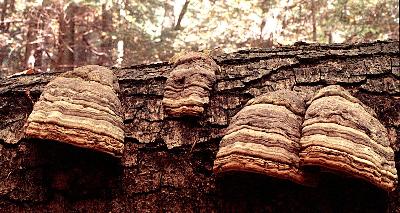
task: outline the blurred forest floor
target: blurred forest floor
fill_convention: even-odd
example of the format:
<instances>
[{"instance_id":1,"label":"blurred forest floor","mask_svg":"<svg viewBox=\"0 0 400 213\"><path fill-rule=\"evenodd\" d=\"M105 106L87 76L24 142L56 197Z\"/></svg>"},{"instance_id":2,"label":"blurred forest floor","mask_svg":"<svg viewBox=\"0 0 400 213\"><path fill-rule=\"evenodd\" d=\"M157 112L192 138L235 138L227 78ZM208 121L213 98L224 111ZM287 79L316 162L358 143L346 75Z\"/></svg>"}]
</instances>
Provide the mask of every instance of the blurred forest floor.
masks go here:
<instances>
[{"instance_id":1,"label":"blurred forest floor","mask_svg":"<svg viewBox=\"0 0 400 213\"><path fill-rule=\"evenodd\" d=\"M35 72L51 72L89 64L122 67L143 63L167 60L176 53L189 50L200 51L230 52L238 49L256 47L271 47L291 44L297 41L328 43L358 42L376 40L399 39L399 0L258 0L252 1L230 0L219 1L215 0L147 0L143 1L125 0L0 0L0 77L27 70Z\"/></svg>"}]
</instances>

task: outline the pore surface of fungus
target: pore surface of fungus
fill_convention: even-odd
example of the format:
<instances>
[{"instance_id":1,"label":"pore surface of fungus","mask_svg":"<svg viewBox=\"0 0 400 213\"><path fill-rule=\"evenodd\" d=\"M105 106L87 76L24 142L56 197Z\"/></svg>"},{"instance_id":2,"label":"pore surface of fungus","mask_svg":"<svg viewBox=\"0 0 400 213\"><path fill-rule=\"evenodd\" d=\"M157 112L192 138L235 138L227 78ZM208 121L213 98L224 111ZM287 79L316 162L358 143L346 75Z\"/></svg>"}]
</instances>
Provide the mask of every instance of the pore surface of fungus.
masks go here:
<instances>
[{"instance_id":1,"label":"pore surface of fungus","mask_svg":"<svg viewBox=\"0 0 400 213\"><path fill-rule=\"evenodd\" d=\"M340 86L329 86L322 89L307 103L308 107L306 112L302 130L301 147L300 157L302 165L308 165L319 166L334 171L343 173L352 176L364 179L374 184L383 189L390 191L394 190L397 182L397 173L394 160L394 153L390 146L386 128L380 123L372 109L366 106Z\"/></svg>"},{"instance_id":2,"label":"pore surface of fungus","mask_svg":"<svg viewBox=\"0 0 400 213\"><path fill-rule=\"evenodd\" d=\"M205 106L209 103L210 92L216 80L215 73L218 69L218 65L210 58L206 55L201 53L191 52L179 56L173 59L174 67L167 80L166 83L163 101L164 109L167 115L174 117L189 116L200 116L204 111Z\"/></svg>"},{"instance_id":3,"label":"pore surface of fungus","mask_svg":"<svg viewBox=\"0 0 400 213\"><path fill-rule=\"evenodd\" d=\"M104 67L93 65L88 65L62 74L54 79L46 86L28 119L25 132L27 137L54 140L107 153L118 157L122 155L124 144L123 145L124 137L122 113L122 107L117 95L119 88L118 82L112 71Z\"/></svg>"},{"instance_id":4,"label":"pore surface of fungus","mask_svg":"<svg viewBox=\"0 0 400 213\"><path fill-rule=\"evenodd\" d=\"M216 174L232 171L242 171L259 173L274 177L290 180L302 184L309 184L310 178L303 172L299 169L299 159L301 128L305 111L305 104L303 99L295 92L287 90L279 90L255 98L249 101L244 108L235 115L232 119L226 133L221 142L214 164L214 170Z\"/></svg>"}]
</instances>

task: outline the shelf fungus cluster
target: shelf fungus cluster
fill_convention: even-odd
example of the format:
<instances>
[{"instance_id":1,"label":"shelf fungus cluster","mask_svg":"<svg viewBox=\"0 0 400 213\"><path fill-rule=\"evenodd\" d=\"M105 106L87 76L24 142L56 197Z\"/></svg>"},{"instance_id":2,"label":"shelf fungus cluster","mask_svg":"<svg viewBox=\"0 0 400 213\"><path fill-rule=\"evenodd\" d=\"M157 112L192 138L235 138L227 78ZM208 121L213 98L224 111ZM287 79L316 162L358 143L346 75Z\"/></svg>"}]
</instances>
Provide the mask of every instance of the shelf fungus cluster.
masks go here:
<instances>
[{"instance_id":1,"label":"shelf fungus cluster","mask_svg":"<svg viewBox=\"0 0 400 213\"><path fill-rule=\"evenodd\" d=\"M165 89L163 101L164 110L168 116L174 117L191 116L200 116L204 111L205 106L209 103L210 92L216 80L215 74L219 67L214 61L205 54L194 52L190 52L178 56L172 59L172 63L174 63L174 67L170 74L169 78L167 79Z\"/></svg>"},{"instance_id":2,"label":"shelf fungus cluster","mask_svg":"<svg viewBox=\"0 0 400 213\"><path fill-rule=\"evenodd\" d=\"M380 123L375 114L371 109L364 105L340 86L330 86L322 89L307 103L308 107L305 116L305 120L303 124L302 137L300 141L302 148L300 155L302 165L309 165L318 166L333 171L364 179L379 187L388 191L394 190L397 182L397 173L394 160L394 152L390 147L386 128Z\"/></svg>"},{"instance_id":3,"label":"shelf fungus cluster","mask_svg":"<svg viewBox=\"0 0 400 213\"><path fill-rule=\"evenodd\" d=\"M283 90L273 92L255 98L249 101L244 108L233 117L225 135L222 139L214 164L214 171L218 174L233 171L242 171L260 173L274 177L286 179L305 185L316 185L318 174L314 172L305 172L304 168L308 166L318 167L324 170L366 180L384 190L391 191L395 189L397 182L397 173L394 160L394 153L389 144L387 129L379 121L374 111L365 105L340 86L329 86L322 89L306 104L295 92Z\"/></svg>"},{"instance_id":4,"label":"shelf fungus cluster","mask_svg":"<svg viewBox=\"0 0 400 213\"><path fill-rule=\"evenodd\" d=\"M240 171L260 173L265 175L293 181L302 184L311 184L311 178L307 178L303 171L299 169L300 136L301 128L305 110L305 104L303 99L296 92L285 90L279 90L255 98L249 101L244 108L233 117L225 135L222 140L220 146L214 165L214 173L221 174L232 171Z\"/></svg>"},{"instance_id":5,"label":"shelf fungus cluster","mask_svg":"<svg viewBox=\"0 0 400 213\"><path fill-rule=\"evenodd\" d=\"M46 86L39 99L35 104L32 112L28 118L25 132L27 137L53 140L110 154L117 157L122 157L124 136L121 104L117 94L119 87L117 80L112 71L104 67L93 65L78 68L62 74L54 79Z\"/></svg>"}]
</instances>

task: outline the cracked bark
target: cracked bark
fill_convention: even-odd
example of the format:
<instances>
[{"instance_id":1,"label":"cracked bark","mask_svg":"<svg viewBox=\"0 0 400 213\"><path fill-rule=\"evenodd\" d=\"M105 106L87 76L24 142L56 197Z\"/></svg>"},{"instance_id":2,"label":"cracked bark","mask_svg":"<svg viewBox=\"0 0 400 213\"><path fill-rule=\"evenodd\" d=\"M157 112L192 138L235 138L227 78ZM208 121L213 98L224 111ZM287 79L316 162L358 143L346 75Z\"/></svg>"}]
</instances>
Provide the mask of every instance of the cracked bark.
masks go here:
<instances>
[{"instance_id":1,"label":"cracked bark","mask_svg":"<svg viewBox=\"0 0 400 213\"><path fill-rule=\"evenodd\" d=\"M165 117L162 105L164 85L171 68L167 63L141 65L115 70L121 89L120 97L125 109L126 146L123 158L119 161L104 155L62 144L35 140L20 139L24 122L44 87L58 73L47 73L0 80L0 210L11 211L104 212L268 212L396 212L400 207L400 187L388 194L363 181L323 173L323 182L318 188L310 188L253 174L233 174L217 180L212 172L213 162L222 136L231 118L253 97L267 92L285 88L298 91L308 100L317 89L330 84L340 84L377 113L379 120L388 128L392 147L396 153L396 167L400 170L400 100L399 41L379 41L370 43L322 45L297 44L293 46L273 49L253 49L213 57L221 67L210 98L210 103L203 116L197 120L187 120Z\"/></svg>"}]
</instances>

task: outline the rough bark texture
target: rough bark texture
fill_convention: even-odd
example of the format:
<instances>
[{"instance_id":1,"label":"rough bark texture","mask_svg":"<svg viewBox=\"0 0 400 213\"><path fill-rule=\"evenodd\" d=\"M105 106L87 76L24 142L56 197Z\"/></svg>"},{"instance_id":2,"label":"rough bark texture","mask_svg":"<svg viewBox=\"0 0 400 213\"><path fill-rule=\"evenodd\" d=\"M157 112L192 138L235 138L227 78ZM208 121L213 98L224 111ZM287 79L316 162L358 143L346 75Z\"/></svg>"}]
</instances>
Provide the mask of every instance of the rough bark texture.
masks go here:
<instances>
[{"instance_id":1,"label":"rough bark texture","mask_svg":"<svg viewBox=\"0 0 400 213\"><path fill-rule=\"evenodd\" d=\"M22 126L44 87L57 73L33 75L0 80L0 211L13 212L216 212L400 212L400 186L393 192L387 193L366 182L326 173L318 187L307 187L254 174L230 174L220 178L214 176L212 169L219 143L230 120L252 97L279 89L297 90L307 101L313 96L315 91L328 84L340 84L366 105L375 110L379 119L388 130L391 143L396 155L396 167L400 170L400 94L399 41L345 45L316 45L298 44L294 46L271 49L256 49L218 56L214 58L221 67L221 72L217 74L217 81L211 94L209 107L199 119L173 118L165 117L162 105L164 84L172 67L166 63L143 65L115 70L121 89L120 97L125 109L125 122L126 134L124 155L120 161L104 155L58 143L50 143L45 141L21 139Z\"/></svg>"}]
</instances>

